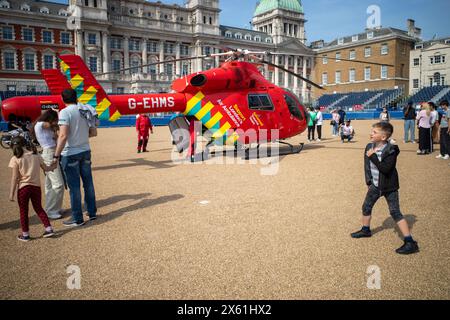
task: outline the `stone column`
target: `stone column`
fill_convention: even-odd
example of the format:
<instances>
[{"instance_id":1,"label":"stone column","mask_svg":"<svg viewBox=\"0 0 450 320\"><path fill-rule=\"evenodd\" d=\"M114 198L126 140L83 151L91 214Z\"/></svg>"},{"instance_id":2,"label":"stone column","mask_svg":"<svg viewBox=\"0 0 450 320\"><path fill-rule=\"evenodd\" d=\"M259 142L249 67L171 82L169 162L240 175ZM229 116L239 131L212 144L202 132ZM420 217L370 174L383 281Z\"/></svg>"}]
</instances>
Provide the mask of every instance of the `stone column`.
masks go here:
<instances>
[{"instance_id":1,"label":"stone column","mask_svg":"<svg viewBox=\"0 0 450 320\"><path fill-rule=\"evenodd\" d=\"M220 67L220 58L221 57L217 56L215 58L214 56L215 61L215 65L216 69L218 67ZM215 48L214 49L213 53L218 53L219 49Z\"/></svg>"},{"instance_id":2,"label":"stone column","mask_svg":"<svg viewBox=\"0 0 450 320\"><path fill-rule=\"evenodd\" d=\"M295 77L294 78L294 92L297 94L299 94L299 78ZM298 61L299 57L298 56L294 56L294 71L297 75L299 71L298 68Z\"/></svg>"},{"instance_id":3,"label":"stone column","mask_svg":"<svg viewBox=\"0 0 450 320\"><path fill-rule=\"evenodd\" d=\"M181 57L181 44L182 43L178 42L176 44L176 59L180 59ZM178 61L176 63L175 74L178 78L181 74L181 61Z\"/></svg>"},{"instance_id":4,"label":"stone column","mask_svg":"<svg viewBox=\"0 0 450 320\"><path fill-rule=\"evenodd\" d=\"M303 57L303 70L302 74L303 78L307 78L307 59L310 59L307 57ZM307 83L304 81L302 81L302 97L304 103L306 101Z\"/></svg>"},{"instance_id":5,"label":"stone column","mask_svg":"<svg viewBox=\"0 0 450 320\"><path fill-rule=\"evenodd\" d=\"M284 86L285 88L289 88L289 73L285 72L284 73ZM289 69L289 56L285 55L284 58L285 56L285 65L284 67L285 69Z\"/></svg>"},{"instance_id":6,"label":"stone column","mask_svg":"<svg viewBox=\"0 0 450 320\"><path fill-rule=\"evenodd\" d=\"M196 54L197 56L201 56L202 54L202 45L201 41L197 41L196 44L195 51L196 49ZM203 67L202 64L202 59L196 59L195 72L201 72Z\"/></svg>"},{"instance_id":7,"label":"stone column","mask_svg":"<svg viewBox=\"0 0 450 320\"><path fill-rule=\"evenodd\" d=\"M148 39L145 38L143 40L142 57L142 65L147 65L148 63L147 43ZM146 66L144 66L142 72L145 74L149 73L148 72L148 67Z\"/></svg>"},{"instance_id":8,"label":"stone column","mask_svg":"<svg viewBox=\"0 0 450 320\"><path fill-rule=\"evenodd\" d=\"M124 38L124 67L125 69L130 67L129 52L129 38L130 37L126 36ZM127 74L130 74L130 70L127 70L123 73Z\"/></svg>"},{"instance_id":9,"label":"stone column","mask_svg":"<svg viewBox=\"0 0 450 320\"><path fill-rule=\"evenodd\" d=\"M75 34L76 50L76 54L79 55L84 61L84 48L83 43L84 45L83 33L81 30L77 30Z\"/></svg>"},{"instance_id":10,"label":"stone column","mask_svg":"<svg viewBox=\"0 0 450 320\"><path fill-rule=\"evenodd\" d=\"M103 68L103 72L106 73L110 71L111 60L110 48L108 38L108 33L106 32L102 32L102 52Z\"/></svg>"},{"instance_id":11,"label":"stone column","mask_svg":"<svg viewBox=\"0 0 450 320\"><path fill-rule=\"evenodd\" d=\"M278 68L274 68L274 83L277 87L278 86L280 85L279 74L279 70ZM278 62L279 62L277 58L279 56L273 56L274 62L274 64L278 64Z\"/></svg>"},{"instance_id":12,"label":"stone column","mask_svg":"<svg viewBox=\"0 0 450 320\"><path fill-rule=\"evenodd\" d=\"M164 57L164 41L161 40L159 43L159 50L160 48L159 57L159 62L163 62L165 60ZM162 72L163 74L164 72L164 64L160 64L159 66L160 67L156 69L159 70L158 74L158 78Z\"/></svg>"}]
</instances>

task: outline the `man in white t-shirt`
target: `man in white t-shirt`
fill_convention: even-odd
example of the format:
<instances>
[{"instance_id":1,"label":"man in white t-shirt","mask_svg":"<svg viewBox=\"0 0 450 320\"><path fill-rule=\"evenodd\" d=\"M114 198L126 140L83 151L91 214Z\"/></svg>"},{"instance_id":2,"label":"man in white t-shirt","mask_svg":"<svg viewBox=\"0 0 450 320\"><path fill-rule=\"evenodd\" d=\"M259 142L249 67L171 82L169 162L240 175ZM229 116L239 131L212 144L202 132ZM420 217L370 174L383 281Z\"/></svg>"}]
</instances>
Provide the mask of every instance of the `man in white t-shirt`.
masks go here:
<instances>
[{"instance_id":1,"label":"man in white t-shirt","mask_svg":"<svg viewBox=\"0 0 450 320\"><path fill-rule=\"evenodd\" d=\"M316 126L318 135L318 139L315 141L319 141L320 142L322 138L322 133L323 119L323 115L320 109L320 107L316 107L317 114L316 119Z\"/></svg>"},{"instance_id":2,"label":"man in white t-shirt","mask_svg":"<svg viewBox=\"0 0 450 320\"><path fill-rule=\"evenodd\" d=\"M85 223L83 217L80 184L80 177L83 183L84 194L90 221L95 220L97 211L95 192L92 175L91 162L91 151L89 143L89 138L97 135L97 130L83 114L84 109L77 104L77 95L75 90L67 89L62 92L62 97L66 107L59 113L59 121L60 131L57 146L55 153L55 162L61 157L61 165L65 175L70 194L72 214L72 218L62 223L66 226L81 226Z\"/></svg>"}]
</instances>

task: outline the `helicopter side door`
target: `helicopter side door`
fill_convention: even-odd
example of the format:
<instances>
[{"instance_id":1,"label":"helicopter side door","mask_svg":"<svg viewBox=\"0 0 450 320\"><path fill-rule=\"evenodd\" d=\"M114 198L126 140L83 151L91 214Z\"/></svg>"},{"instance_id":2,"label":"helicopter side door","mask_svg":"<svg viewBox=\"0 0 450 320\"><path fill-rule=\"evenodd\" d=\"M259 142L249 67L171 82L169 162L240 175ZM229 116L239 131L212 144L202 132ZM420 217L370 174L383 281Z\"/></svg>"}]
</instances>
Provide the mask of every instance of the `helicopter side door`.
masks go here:
<instances>
[{"instance_id":1,"label":"helicopter side door","mask_svg":"<svg viewBox=\"0 0 450 320\"><path fill-rule=\"evenodd\" d=\"M307 117L308 115L305 110L297 99L289 93L285 91L284 96L284 100L286 104L287 108L289 112L290 121L283 121L283 125L285 128L284 132L280 132L280 137L289 137L297 134L303 131L306 127Z\"/></svg>"}]
</instances>

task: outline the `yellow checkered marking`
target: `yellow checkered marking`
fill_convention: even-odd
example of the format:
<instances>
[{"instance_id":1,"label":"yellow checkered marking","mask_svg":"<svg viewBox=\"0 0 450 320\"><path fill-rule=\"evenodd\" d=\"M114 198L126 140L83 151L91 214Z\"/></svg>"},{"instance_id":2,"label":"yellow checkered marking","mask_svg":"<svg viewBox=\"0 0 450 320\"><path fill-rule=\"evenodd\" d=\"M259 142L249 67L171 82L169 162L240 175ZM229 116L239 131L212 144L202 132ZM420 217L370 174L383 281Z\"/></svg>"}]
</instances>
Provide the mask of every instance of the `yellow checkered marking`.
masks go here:
<instances>
[{"instance_id":1,"label":"yellow checkered marking","mask_svg":"<svg viewBox=\"0 0 450 320\"><path fill-rule=\"evenodd\" d=\"M84 80L79 74L75 75L70 81L70 82L72 89L75 89L81 85Z\"/></svg>"},{"instance_id":2,"label":"yellow checkered marking","mask_svg":"<svg viewBox=\"0 0 450 320\"><path fill-rule=\"evenodd\" d=\"M209 129L210 129L220 121L223 117L223 115L219 112L215 114L209 121L205 123L205 126Z\"/></svg>"},{"instance_id":3,"label":"yellow checkered marking","mask_svg":"<svg viewBox=\"0 0 450 320\"><path fill-rule=\"evenodd\" d=\"M214 105L210 102L209 102L194 116L199 120L201 120L203 118L213 109Z\"/></svg>"},{"instance_id":4,"label":"yellow checkered marking","mask_svg":"<svg viewBox=\"0 0 450 320\"><path fill-rule=\"evenodd\" d=\"M189 100L187 104L187 107L184 113L186 115L191 111L193 107L197 105L205 97L202 92L199 91L196 95Z\"/></svg>"},{"instance_id":5,"label":"yellow checkered marking","mask_svg":"<svg viewBox=\"0 0 450 320\"><path fill-rule=\"evenodd\" d=\"M78 99L80 103L84 104L88 104L88 102L92 100L92 98L96 95L97 91L97 90L95 87L91 86L81 95L79 99Z\"/></svg>"}]
</instances>

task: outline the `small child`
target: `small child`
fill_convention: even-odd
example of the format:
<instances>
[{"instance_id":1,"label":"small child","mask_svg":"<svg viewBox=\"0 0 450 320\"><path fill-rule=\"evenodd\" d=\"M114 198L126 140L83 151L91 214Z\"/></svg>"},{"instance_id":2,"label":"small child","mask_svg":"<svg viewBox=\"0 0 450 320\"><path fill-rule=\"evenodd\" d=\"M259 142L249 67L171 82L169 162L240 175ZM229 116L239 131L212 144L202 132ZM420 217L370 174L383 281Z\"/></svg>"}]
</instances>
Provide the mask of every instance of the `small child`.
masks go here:
<instances>
[{"instance_id":1,"label":"small child","mask_svg":"<svg viewBox=\"0 0 450 320\"><path fill-rule=\"evenodd\" d=\"M352 234L352 238L367 238L372 236L370 226L372 211L373 207L380 197L384 196L388 204L391 216L397 224L401 231L404 237L404 245L395 251L399 254L412 254L418 252L419 248L417 242L413 240L407 222L404 218L400 210L399 199L399 184L398 173L396 169L397 158L400 152L399 147L388 142L393 133L393 126L387 122L381 122L374 125L370 136L372 142L367 145L365 152L365 173L366 183L369 187L362 209L363 215L362 222L363 226L361 230Z\"/></svg>"},{"instance_id":2,"label":"small child","mask_svg":"<svg viewBox=\"0 0 450 320\"><path fill-rule=\"evenodd\" d=\"M20 211L20 218L22 230L22 234L18 236L18 240L26 242L30 241L29 229L28 206L30 198L35 211L45 227L44 238L52 237L54 232L46 213L42 207L41 202L40 173L39 167L46 171L52 171L57 168L55 163L49 166L45 165L43 159L35 152L29 152L25 150L25 139L19 136L12 139L11 144L14 156L10 159L9 167L12 168L12 176L9 201L14 201L16 192Z\"/></svg>"},{"instance_id":3,"label":"small child","mask_svg":"<svg viewBox=\"0 0 450 320\"><path fill-rule=\"evenodd\" d=\"M345 140L346 139L350 142L353 140L355 132L352 126L351 125L351 120L346 120L345 123L345 125L342 125L341 140L343 144Z\"/></svg>"}]
</instances>

